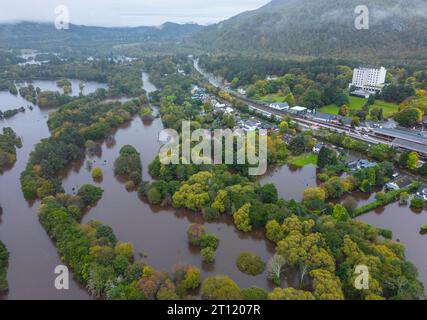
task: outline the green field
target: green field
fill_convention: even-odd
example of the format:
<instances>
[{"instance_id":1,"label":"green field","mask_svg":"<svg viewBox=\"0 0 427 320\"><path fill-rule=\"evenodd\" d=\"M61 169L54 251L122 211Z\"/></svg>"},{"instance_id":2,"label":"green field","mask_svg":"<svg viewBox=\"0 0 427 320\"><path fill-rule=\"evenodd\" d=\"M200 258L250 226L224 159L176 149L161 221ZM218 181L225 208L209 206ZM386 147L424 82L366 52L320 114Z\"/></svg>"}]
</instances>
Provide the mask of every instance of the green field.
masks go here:
<instances>
[{"instance_id":1,"label":"green field","mask_svg":"<svg viewBox=\"0 0 427 320\"><path fill-rule=\"evenodd\" d=\"M370 107L371 109L375 107L380 107L383 109L383 113L385 118L392 117L393 113L397 112L399 106L397 104L385 102L381 100L376 100L374 105ZM349 106L350 110L358 110L362 109L363 105L366 103L367 99L351 96L350 97L350 104ZM319 109L320 112L331 114L338 114L339 107L334 104L332 105L325 106Z\"/></svg>"},{"instance_id":2,"label":"green field","mask_svg":"<svg viewBox=\"0 0 427 320\"><path fill-rule=\"evenodd\" d=\"M277 94L271 94L263 96L260 99L260 101L264 102L275 103L280 103L285 102L285 97Z\"/></svg>"},{"instance_id":3,"label":"green field","mask_svg":"<svg viewBox=\"0 0 427 320\"><path fill-rule=\"evenodd\" d=\"M296 167L301 168L307 165L317 165L317 161L318 157L316 154L312 153L306 153L299 156L293 158L289 160L289 165Z\"/></svg>"}]
</instances>

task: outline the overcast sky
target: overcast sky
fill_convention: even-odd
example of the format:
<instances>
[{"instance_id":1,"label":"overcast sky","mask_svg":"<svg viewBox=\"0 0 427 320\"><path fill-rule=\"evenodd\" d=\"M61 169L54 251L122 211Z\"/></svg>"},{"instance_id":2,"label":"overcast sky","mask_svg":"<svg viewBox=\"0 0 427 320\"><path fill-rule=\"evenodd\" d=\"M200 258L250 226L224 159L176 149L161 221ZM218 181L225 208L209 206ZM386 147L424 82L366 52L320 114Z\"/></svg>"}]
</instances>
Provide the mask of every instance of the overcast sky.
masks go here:
<instances>
[{"instance_id":1,"label":"overcast sky","mask_svg":"<svg viewBox=\"0 0 427 320\"><path fill-rule=\"evenodd\" d=\"M69 9L70 22L74 24L104 26L126 26L159 25L167 21L180 23L195 22L201 24L211 24L228 18L241 12L255 9L269 2L269 0L42 0L38 1L32 0L1 0L0 9L0 22L34 21L53 22L55 18L55 8L60 5L66 5Z\"/></svg>"}]
</instances>

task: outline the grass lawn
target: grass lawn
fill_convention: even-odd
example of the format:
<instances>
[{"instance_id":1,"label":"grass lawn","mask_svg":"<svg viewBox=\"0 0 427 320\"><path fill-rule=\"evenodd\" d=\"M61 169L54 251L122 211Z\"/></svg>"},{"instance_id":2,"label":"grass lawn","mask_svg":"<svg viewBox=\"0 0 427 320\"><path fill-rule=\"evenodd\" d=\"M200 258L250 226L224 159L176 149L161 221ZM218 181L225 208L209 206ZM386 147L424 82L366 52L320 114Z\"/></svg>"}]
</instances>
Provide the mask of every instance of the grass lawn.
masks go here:
<instances>
[{"instance_id":1,"label":"grass lawn","mask_svg":"<svg viewBox=\"0 0 427 320\"><path fill-rule=\"evenodd\" d=\"M316 154L312 153L306 153L299 156L291 158L289 162L289 165L296 167L301 168L307 165L317 165L317 161L318 157Z\"/></svg>"},{"instance_id":2,"label":"grass lawn","mask_svg":"<svg viewBox=\"0 0 427 320\"><path fill-rule=\"evenodd\" d=\"M381 100L376 100L374 105L370 107L371 109L375 107L381 107L383 110L384 117L389 118L393 113L397 112L399 106L397 104L385 102ZM367 99L362 98L358 97L350 96L350 102L349 106L350 110L358 110L362 109L363 105L366 103ZM320 112L331 114L338 114L339 107L334 104L332 105L325 106L319 109Z\"/></svg>"},{"instance_id":3,"label":"grass lawn","mask_svg":"<svg viewBox=\"0 0 427 320\"><path fill-rule=\"evenodd\" d=\"M260 101L264 102L275 103L280 103L285 101L285 97L282 96L277 94L270 94L265 96L264 96L260 98Z\"/></svg>"}]
</instances>

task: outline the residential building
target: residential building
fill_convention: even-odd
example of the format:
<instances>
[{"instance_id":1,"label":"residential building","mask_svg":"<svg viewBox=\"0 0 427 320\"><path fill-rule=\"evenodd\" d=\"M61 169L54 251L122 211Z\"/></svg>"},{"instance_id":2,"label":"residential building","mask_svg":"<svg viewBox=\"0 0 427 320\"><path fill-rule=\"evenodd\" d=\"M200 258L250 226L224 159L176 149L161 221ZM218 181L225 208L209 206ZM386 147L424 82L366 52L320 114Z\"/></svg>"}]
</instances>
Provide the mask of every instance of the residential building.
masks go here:
<instances>
[{"instance_id":1,"label":"residential building","mask_svg":"<svg viewBox=\"0 0 427 320\"><path fill-rule=\"evenodd\" d=\"M290 108L289 104L285 102L283 103L273 103L269 104L269 108L270 108L281 111L289 110Z\"/></svg>"},{"instance_id":2,"label":"residential building","mask_svg":"<svg viewBox=\"0 0 427 320\"><path fill-rule=\"evenodd\" d=\"M376 166L376 163L368 161L369 160L363 159L359 159L359 160L348 163L347 166L349 169L354 171L357 170L372 168L372 167Z\"/></svg>"},{"instance_id":3,"label":"residential building","mask_svg":"<svg viewBox=\"0 0 427 320\"><path fill-rule=\"evenodd\" d=\"M320 152L324 145L322 143L318 143L320 144L317 144L313 147L312 152L316 154L320 153Z\"/></svg>"}]
</instances>

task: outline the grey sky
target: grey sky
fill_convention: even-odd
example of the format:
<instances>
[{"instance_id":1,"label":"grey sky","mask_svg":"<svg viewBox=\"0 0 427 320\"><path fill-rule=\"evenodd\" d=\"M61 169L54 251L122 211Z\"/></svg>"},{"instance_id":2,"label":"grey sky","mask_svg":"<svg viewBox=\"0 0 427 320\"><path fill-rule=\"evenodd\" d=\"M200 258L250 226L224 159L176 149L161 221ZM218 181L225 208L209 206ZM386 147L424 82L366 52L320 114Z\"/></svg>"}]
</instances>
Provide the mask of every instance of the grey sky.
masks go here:
<instances>
[{"instance_id":1,"label":"grey sky","mask_svg":"<svg viewBox=\"0 0 427 320\"><path fill-rule=\"evenodd\" d=\"M269 2L269 0L42 0L38 1L32 0L17 0L7 1L3 0L0 6L0 22L33 21L53 22L55 18L55 6L65 5L69 8L70 22L74 24L105 26L126 26L159 25L167 21L182 23L193 22L201 24L209 24L223 20L241 12L255 9Z\"/></svg>"}]
</instances>

